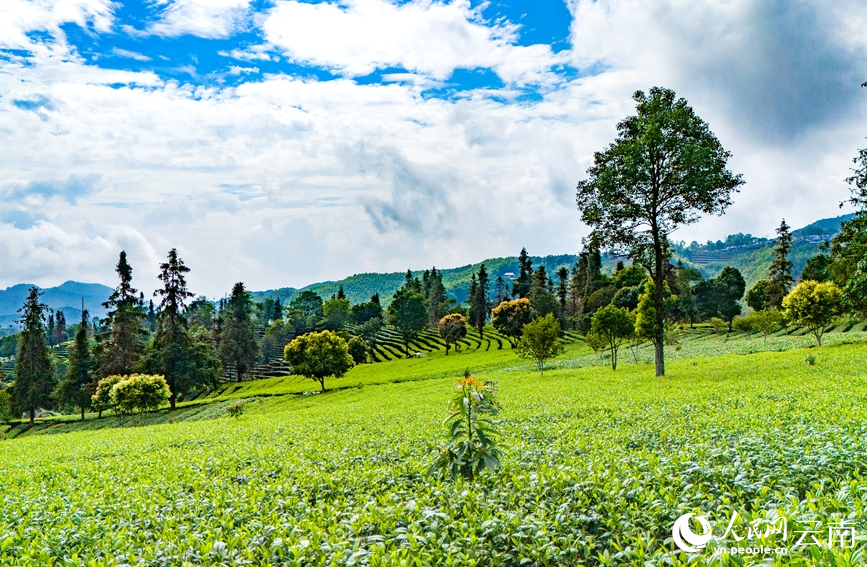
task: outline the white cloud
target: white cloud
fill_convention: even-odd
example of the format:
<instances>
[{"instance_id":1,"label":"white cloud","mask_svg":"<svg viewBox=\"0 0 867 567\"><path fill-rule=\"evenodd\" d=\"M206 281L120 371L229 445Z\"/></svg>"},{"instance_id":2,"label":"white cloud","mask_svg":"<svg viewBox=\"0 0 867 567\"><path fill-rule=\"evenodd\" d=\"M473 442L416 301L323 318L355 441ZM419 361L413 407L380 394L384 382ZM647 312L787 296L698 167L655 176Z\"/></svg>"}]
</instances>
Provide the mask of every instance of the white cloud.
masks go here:
<instances>
[{"instance_id":1,"label":"white cloud","mask_svg":"<svg viewBox=\"0 0 867 567\"><path fill-rule=\"evenodd\" d=\"M350 76L362 76L382 68L399 67L440 80L448 79L455 69L492 68L505 82L521 84L551 81L555 78L550 72L551 67L565 61L546 45L521 46L513 44L518 27L507 23L492 24L481 21L478 10L471 7L469 0L455 0L449 3L426 0L415 0L400 5L384 0L352 0L339 4L327 2L312 4L289 0L277 2L262 25L267 41L283 50L288 57L298 62L330 68Z\"/></svg>"},{"instance_id":2,"label":"white cloud","mask_svg":"<svg viewBox=\"0 0 867 567\"><path fill-rule=\"evenodd\" d=\"M147 56L137 52L131 51L124 49L116 48L116 47L112 49L112 52L115 56L132 59L144 62L151 61L151 58Z\"/></svg>"},{"instance_id":3,"label":"white cloud","mask_svg":"<svg viewBox=\"0 0 867 567\"><path fill-rule=\"evenodd\" d=\"M110 0L42 0L37 2L22 0L3 0L0 4L0 48L13 49L32 49L37 41L27 35L28 32L44 32L55 37L63 37L64 34L60 26L65 23L74 23L84 28L91 24L96 31L103 32L109 31L113 22L113 13L114 3Z\"/></svg>"},{"instance_id":4,"label":"white cloud","mask_svg":"<svg viewBox=\"0 0 867 567\"><path fill-rule=\"evenodd\" d=\"M246 50L238 49L234 49L230 51L218 51L218 54L222 56L247 61L255 61L259 60L264 61L278 61L280 57L274 56L266 52L271 46L264 45L260 46L254 46Z\"/></svg>"},{"instance_id":5,"label":"white cloud","mask_svg":"<svg viewBox=\"0 0 867 567\"><path fill-rule=\"evenodd\" d=\"M672 3L653 6L625 0L574 5L578 19L573 26L576 65L600 68L599 73L556 85L535 102L510 103L509 92L470 91L455 99L437 99L421 91L462 65L490 65L506 77L529 77L506 28L481 24L466 3L409 2L398 6L369 0L339 6L322 4L307 26L322 33L322 22L343 25L368 9L370 30L349 30L347 39L317 48L319 39L285 35L305 22L276 27L293 57L362 75L372 67L403 65L412 73L393 73L388 84L360 85L349 79L318 81L269 74L232 88L206 87L161 80L156 74L108 70L85 64L60 41L34 49L32 57L0 62L1 177L12 211L0 221L0 286L29 280L46 286L70 279L98 280L114 285L113 267L121 247L131 253L137 286L147 292L156 282L157 262L174 246L192 268L190 283L193 291L220 296L239 280L256 289L305 284L358 272L459 265L528 248L532 254L576 252L585 231L574 205L574 190L596 151L614 139L616 121L633 112L632 91L656 84L670 86L691 103L734 154L731 166L749 182L724 219L707 219L675 238L718 238L730 232L771 230L783 215L794 226L837 213L836 203L847 195L844 179L856 147L863 146L866 92L854 89L860 99L836 95L815 110L846 117L815 119L802 101L795 127L767 138L755 116L766 107L738 108L736 96L753 76L808 68L809 54L782 70L770 65L754 32L743 29L755 15L738 2L701 17L701 8ZM809 43L827 65L816 73L833 80L839 61L827 45L839 47L843 62L854 44L833 29ZM724 43L723 54L738 62L733 86L711 88L730 74L706 63ZM304 7L283 1L268 16L275 26ZM265 60L266 46L226 51L235 60ZM727 29L748 41L752 50L735 51ZM550 55L523 50L545 72ZM688 32L690 17L708 27L707 36ZM798 26L767 28L790 39ZM830 9L817 23L837 22L842 16ZM793 98L808 95L790 82ZM511 54L519 62L509 71Z\"/></svg>"},{"instance_id":6,"label":"white cloud","mask_svg":"<svg viewBox=\"0 0 867 567\"><path fill-rule=\"evenodd\" d=\"M205 38L224 38L241 29L246 25L246 19L250 0L172 0L164 10L161 19L148 27L150 33L161 36L174 37L185 35L192 35Z\"/></svg>"}]
</instances>

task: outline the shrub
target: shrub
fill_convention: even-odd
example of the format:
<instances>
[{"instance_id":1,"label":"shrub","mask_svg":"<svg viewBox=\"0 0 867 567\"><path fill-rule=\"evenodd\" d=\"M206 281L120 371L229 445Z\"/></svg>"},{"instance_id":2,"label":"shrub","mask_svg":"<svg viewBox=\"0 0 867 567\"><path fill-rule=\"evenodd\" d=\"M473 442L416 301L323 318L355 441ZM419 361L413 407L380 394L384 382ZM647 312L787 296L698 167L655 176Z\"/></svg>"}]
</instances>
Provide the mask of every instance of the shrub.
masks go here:
<instances>
[{"instance_id":1,"label":"shrub","mask_svg":"<svg viewBox=\"0 0 867 567\"><path fill-rule=\"evenodd\" d=\"M324 383L327 376L339 377L346 373L353 365L353 360L349 353L347 341L335 333L328 331L299 336L285 346L284 353L284 358L291 366L294 373L319 381L322 391L326 390Z\"/></svg>"},{"instance_id":2,"label":"shrub","mask_svg":"<svg viewBox=\"0 0 867 567\"><path fill-rule=\"evenodd\" d=\"M521 344L518 351L521 356L535 360L541 373L543 373L545 361L554 356L563 350L563 345L559 342L560 326L559 320L552 313L539 318L523 326Z\"/></svg>"},{"instance_id":3,"label":"shrub","mask_svg":"<svg viewBox=\"0 0 867 567\"><path fill-rule=\"evenodd\" d=\"M728 325L725 320L718 317L713 317L710 319L710 323L713 329L714 333L719 335L726 334L728 329Z\"/></svg>"},{"instance_id":4,"label":"shrub","mask_svg":"<svg viewBox=\"0 0 867 567\"><path fill-rule=\"evenodd\" d=\"M839 313L843 296L842 291L834 282L824 282L820 283L813 280L806 280L799 283L783 300L783 307L787 318L795 324L806 327L816 338L817 346L821 346L821 339L826 327L830 324Z\"/></svg>"},{"instance_id":5,"label":"shrub","mask_svg":"<svg viewBox=\"0 0 867 567\"><path fill-rule=\"evenodd\" d=\"M115 409L111 396L111 391L114 386L121 381L127 378L126 376L116 375L110 375L100 380L97 385L95 392L92 396L92 408L97 411L100 418L103 411L110 409Z\"/></svg>"},{"instance_id":6,"label":"shrub","mask_svg":"<svg viewBox=\"0 0 867 567\"><path fill-rule=\"evenodd\" d=\"M776 309L771 308L757 311L745 316L736 318L733 323L734 329L749 333L758 332L763 335L763 340L766 341L768 335L780 329L785 323L784 316L782 312Z\"/></svg>"},{"instance_id":7,"label":"shrub","mask_svg":"<svg viewBox=\"0 0 867 567\"><path fill-rule=\"evenodd\" d=\"M446 356L448 354L452 343L455 344L456 350L458 350L458 342L466 336L467 332L467 322L465 316L455 313L447 315L440 320L438 326L439 333L445 343Z\"/></svg>"},{"instance_id":8,"label":"shrub","mask_svg":"<svg viewBox=\"0 0 867 567\"><path fill-rule=\"evenodd\" d=\"M169 387L164 377L159 375L134 374L116 383L111 389L110 395L113 407L122 413L142 412L157 409L168 400L171 394Z\"/></svg>"},{"instance_id":9,"label":"shrub","mask_svg":"<svg viewBox=\"0 0 867 567\"><path fill-rule=\"evenodd\" d=\"M439 446L437 454L428 471L429 476L448 476L453 480L460 476L472 482L484 469L493 472L499 469L501 452L496 445L496 424L492 419L499 411L495 385L491 383L483 383L472 376L466 371L463 379L458 381L456 396L449 402L449 415L446 422L449 433L449 441Z\"/></svg>"},{"instance_id":10,"label":"shrub","mask_svg":"<svg viewBox=\"0 0 867 567\"><path fill-rule=\"evenodd\" d=\"M244 411L245 402L241 400L236 400L231 403L227 408L228 415L234 418L240 417Z\"/></svg>"},{"instance_id":11,"label":"shrub","mask_svg":"<svg viewBox=\"0 0 867 567\"><path fill-rule=\"evenodd\" d=\"M355 336L347 342L347 350L355 364L362 364L367 362L368 348L367 343L361 337Z\"/></svg>"}]
</instances>

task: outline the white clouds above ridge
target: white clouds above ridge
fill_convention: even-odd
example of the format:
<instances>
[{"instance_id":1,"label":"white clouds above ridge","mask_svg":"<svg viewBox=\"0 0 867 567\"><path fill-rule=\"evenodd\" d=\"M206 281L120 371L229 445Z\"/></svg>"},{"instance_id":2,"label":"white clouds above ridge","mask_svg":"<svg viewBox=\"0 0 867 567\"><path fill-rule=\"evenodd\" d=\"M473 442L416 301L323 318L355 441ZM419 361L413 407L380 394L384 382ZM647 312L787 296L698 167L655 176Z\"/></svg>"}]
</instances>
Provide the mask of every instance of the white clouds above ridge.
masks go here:
<instances>
[{"instance_id":1,"label":"white clouds above ridge","mask_svg":"<svg viewBox=\"0 0 867 567\"><path fill-rule=\"evenodd\" d=\"M573 49L555 54L548 45L524 46L513 41L520 31L510 24L485 22L467 2L411 2L396 6L381 0L360 0L345 4L284 2L255 17L273 54L239 45L237 52L259 54L250 67L279 54L298 62L327 68L346 77L327 81L266 72L234 86L184 84L151 71L101 69L77 59L33 55L28 62L0 59L0 116L5 162L0 165L0 185L43 188L15 206L26 223L0 222L0 234L8 245L0 286L29 280L44 284L89 277L110 283L117 246L128 246L138 277L150 278L157 258L176 245L192 268L194 290L217 296L241 278L255 289L307 283L361 271L456 265L528 247L533 254L577 251L582 233L572 193L595 151L612 139L616 121L632 111L631 91L659 83L688 98L735 155L731 166L749 181L727 218L701 222L686 238L771 228L785 215L793 224L836 213L849 159L863 139L864 93L849 94L844 80L867 70L856 58L864 37L828 31L803 32L796 22L817 5L803 2L764 27L821 55L823 82L839 85L812 98L797 88L812 70L810 58L795 53L779 71L780 44L742 27L766 14L745 0L720 7L667 2L650 9L628 0L574 4ZM16 16L25 31L39 30L58 35L56 42L37 41L22 32L0 33L24 47L70 51L61 35L62 11L98 31L118 28L108 2L57 2L41 15ZM176 22L173 33L223 38L248 18L246 2L226 3L221 13L196 12L203 4L176 2L166 6L158 22ZM444 98L425 94L431 80L447 84L454 68L491 68L508 86L501 92L485 88ZM427 77L417 82L359 84L351 78L396 67ZM774 71L796 100L779 110L762 96L779 96L780 88L755 78ZM70 202L57 183L97 175L100 182ZM568 58L579 68L600 67L595 74L578 78L551 70ZM543 84L536 99L514 99L511 85ZM847 14L845 3L817 23L829 28ZM714 62L726 58L742 58L756 56L731 70ZM748 48L734 49L729 29L738 29ZM707 35L685 32L703 22L714 22Z\"/></svg>"}]
</instances>

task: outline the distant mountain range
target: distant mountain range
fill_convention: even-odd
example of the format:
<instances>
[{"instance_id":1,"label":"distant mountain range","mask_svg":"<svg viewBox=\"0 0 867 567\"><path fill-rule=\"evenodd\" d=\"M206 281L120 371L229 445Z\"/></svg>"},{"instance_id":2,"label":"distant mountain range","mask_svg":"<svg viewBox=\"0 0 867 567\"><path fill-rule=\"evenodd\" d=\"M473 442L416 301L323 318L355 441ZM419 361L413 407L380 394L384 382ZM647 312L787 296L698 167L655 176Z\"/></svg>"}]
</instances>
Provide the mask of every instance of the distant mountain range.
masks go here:
<instances>
[{"instance_id":1,"label":"distant mountain range","mask_svg":"<svg viewBox=\"0 0 867 567\"><path fill-rule=\"evenodd\" d=\"M104 317L107 311L102 306L112 292L112 288L96 283L83 283L68 281L56 287L42 289L42 302L55 311L63 311L68 324L76 323L80 320L82 299L85 309L89 311L90 317ZM20 315L17 311L24 303L33 284L18 284L0 291L0 327L8 333L10 328L17 328L16 322Z\"/></svg>"},{"instance_id":2,"label":"distant mountain range","mask_svg":"<svg viewBox=\"0 0 867 567\"><path fill-rule=\"evenodd\" d=\"M739 234L714 243L675 246L675 259L698 268L706 278L715 277L727 264L742 271L748 287L767 276L774 240ZM405 272L357 274L341 280L316 283L300 288L285 288L254 292L254 299L280 298L282 304L287 304L302 291L312 291L327 299L336 294L340 286L352 304L367 301L373 293L378 293L386 305L404 282ZM69 325L80 320L81 300L92 317L104 317L107 311L102 306L113 290L102 284L67 281L59 286L43 289L42 301L55 311L63 311ZM520 271L517 257L487 259L475 264L441 270L447 294L461 303L466 300L471 275L484 263L492 284L501 276L508 282ZM844 215L839 217L822 219L792 232L794 242L791 257L794 275L798 276L809 258L821 252L820 246L840 230L840 224L854 215ZM17 311L23 304L31 284L19 284L0 291L0 336L14 331L19 315ZM562 266L571 268L577 261L578 255L531 256L534 268L543 264L553 279L557 269ZM603 269L611 271L619 258L603 254ZM413 270L413 275L420 276L424 270ZM737 243L729 247L728 242Z\"/></svg>"}]
</instances>

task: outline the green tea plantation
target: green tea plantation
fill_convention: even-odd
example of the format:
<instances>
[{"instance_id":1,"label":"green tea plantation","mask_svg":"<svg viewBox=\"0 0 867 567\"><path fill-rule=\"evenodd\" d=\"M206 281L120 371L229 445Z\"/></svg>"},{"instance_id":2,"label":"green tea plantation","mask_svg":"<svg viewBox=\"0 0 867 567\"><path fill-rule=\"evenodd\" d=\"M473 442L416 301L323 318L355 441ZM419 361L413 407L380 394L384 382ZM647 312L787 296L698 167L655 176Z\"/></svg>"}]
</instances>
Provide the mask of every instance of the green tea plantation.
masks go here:
<instances>
[{"instance_id":1,"label":"green tea plantation","mask_svg":"<svg viewBox=\"0 0 867 567\"><path fill-rule=\"evenodd\" d=\"M51 422L29 431L13 430L0 446L0 564L28 566L406 566L787 565L842 566L867 564L863 549L867 525L867 349L862 334L828 334L828 347L805 349L806 337L751 338L728 341L697 332L671 353L667 377L655 379L645 351L621 353L622 363L615 372L585 347L574 343L541 374L509 349L465 352L363 365L329 384L326 394L304 395L317 385L294 376L234 385L177 409L142 416ZM446 403L464 370L498 384L502 408L499 425L504 467L473 482L430 479L424 475L445 432ZM779 533L759 536L772 552L749 555L720 553L716 540L694 553L679 550L672 538L672 524L690 511L707 519L719 537L737 512L731 531L745 539L752 521L783 516L788 520L786 540ZM829 525L845 520L853 527L854 545L829 545ZM816 525L818 545L795 545L806 525ZM229 417L226 407L239 398L246 404L240 417Z\"/></svg>"}]
</instances>

